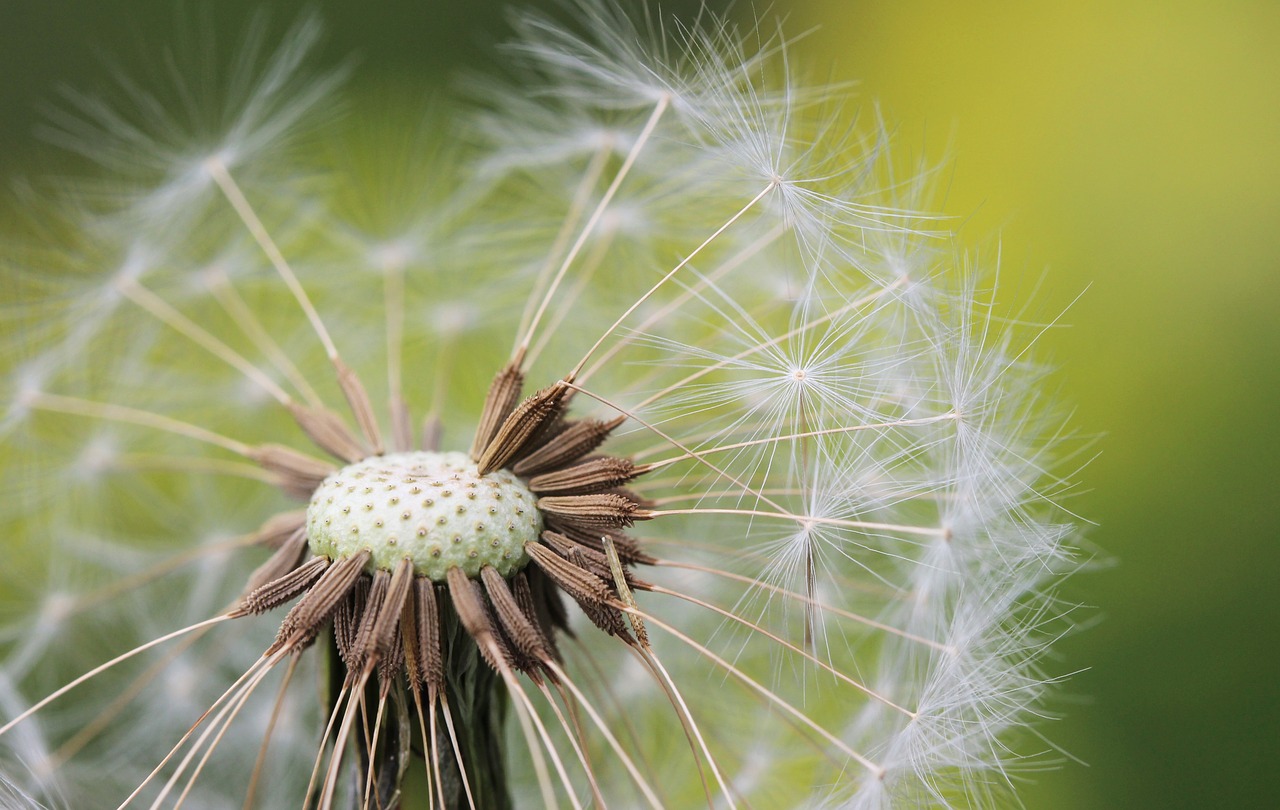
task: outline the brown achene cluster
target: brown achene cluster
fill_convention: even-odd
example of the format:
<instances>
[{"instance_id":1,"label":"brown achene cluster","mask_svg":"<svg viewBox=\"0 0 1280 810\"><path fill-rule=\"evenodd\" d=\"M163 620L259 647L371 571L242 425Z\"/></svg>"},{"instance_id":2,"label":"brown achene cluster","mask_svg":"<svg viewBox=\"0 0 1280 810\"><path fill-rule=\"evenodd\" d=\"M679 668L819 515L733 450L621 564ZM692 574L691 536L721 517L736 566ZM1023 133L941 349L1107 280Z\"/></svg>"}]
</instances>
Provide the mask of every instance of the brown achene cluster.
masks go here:
<instances>
[{"instance_id":1,"label":"brown achene cluster","mask_svg":"<svg viewBox=\"0 0 1280 810\"><path fill-rule=\"evenodd\" d=\"M424 705L432 717L439 704L450 726L448 668L451 628L458 628L473 641L489 667L505 678L518 671L540 686L562 681L557 633L571 633L562 594L570 596L597 627L630 645L648 645L642 621L623 613L631 602L630 589L650 587L628 570L634 564L654 563L623 530L651 516L644 500L624 486L649 469L627 459L594 453L625 418L569 420L566 414L575 389L563 380L520 401L524 375L514 362L494 377L470 453L482 476L503 468L518 476L536 496L544 527L539 539L524 544L531 564L507 577L487 565L474 580L457 567L449 568L445 584L416 573L408 557L390 570L368 571L370 551L333 559L309 552L304 511L283 512L265 523L258 538L277 552L255 572L235 615L261 614L301 596L282 622L275 640L263 656L270 664L309 648L330 624L344 673L340 693L350 700L337 741L345 741L355 702L376 671L380 705L404 674L425 735ZM350 432L335 414L294 407L298 422L317 445L347 464L383 452L363 387L349 371L338 376L365 436L363 441ZM257 461L277 475L280 486L294 496L307 497L334 468L277 445L259 449ZM402 408L396 411L396 445L406 445L412 431L403 429Z\"/></svg>"}]
</instances>

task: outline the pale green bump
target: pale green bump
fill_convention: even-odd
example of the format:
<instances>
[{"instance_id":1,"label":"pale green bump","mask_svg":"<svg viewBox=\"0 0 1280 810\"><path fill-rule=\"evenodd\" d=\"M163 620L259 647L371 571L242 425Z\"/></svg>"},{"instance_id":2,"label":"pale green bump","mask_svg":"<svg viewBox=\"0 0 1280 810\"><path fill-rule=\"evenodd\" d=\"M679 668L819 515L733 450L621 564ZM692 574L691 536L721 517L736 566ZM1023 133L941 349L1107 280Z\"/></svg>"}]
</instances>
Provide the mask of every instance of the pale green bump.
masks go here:
<instances>
[{"instance_id":1,"label":"pale green bump","mask_svg":"<svg viewBox=\"0 0 1280 810\"><path fill-rule=\"evenodd\" d=\"M464 453L408 452L369 458L343 468L325 479L312 496L307 513L307 534L312 553L334 559L348 558L366 548L373 553L366 570L391 570L406 557L412 560L416 574L444 583L448 569L457 566L469 577L477 577L484 566L491 565L503 576L510 576L529 563L523 544L537 539L542 531L542 519L533 495L516 476L504 469L481 477L474 462Z\"/></svg>"}]
</instances>

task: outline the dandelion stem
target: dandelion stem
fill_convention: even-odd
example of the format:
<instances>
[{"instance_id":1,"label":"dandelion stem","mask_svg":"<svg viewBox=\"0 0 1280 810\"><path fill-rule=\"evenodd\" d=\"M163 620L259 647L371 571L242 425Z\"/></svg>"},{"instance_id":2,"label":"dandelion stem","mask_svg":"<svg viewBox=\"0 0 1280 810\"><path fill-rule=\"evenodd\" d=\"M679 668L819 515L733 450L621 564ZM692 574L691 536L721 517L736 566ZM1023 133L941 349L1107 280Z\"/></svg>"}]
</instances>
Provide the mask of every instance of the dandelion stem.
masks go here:
<instances>
[{"instance_id":1,"label":"dandelion stem","mask_svg":"<svg viewBox=\"0 0 1280 810\"><path fill-rule=\"evenodd\" d=\"M198 546L168 558L146 569L115 581L97 590L78 596L68 611L68 615L80 612L115 596L132 591L201 557L223 553L235 549L253 545L257 539L256 534L252 533L220 542Z\"/></svg>"},{"instance_id":2,"label":"dandelion stem","mask_svg":"<svg viewBox=\"0 0 1280 810\"><path fill-rule=\"evenodd\" d=\"M708 763L730 810L736 810L736 805L731 791L722 774L717 761L711 752L693 715L674 680L660 661L655 651L650 647L646 647L640 652L646 664L659 679L664 691L675 709L691 745L694 739ZM699 763L699 773L708 802L709 807L714 805Z\"/></svg>"},{"instance_id":3,"label":"dandelion stem","mask_svg":"<svg viewBox=\"0 0 1280 810\"><path fill-rule=\"evenodd\" d=\"M227 714L226 719L219 724L217 720L206 730L205 735L217 728L216 734L209 744L174 805L174 810L179 810L215 750L238 715L254 692L270 673L270 668L265 668L241 690L243 694L233 703L224 708L222 712ZM185 759L173 776L175 781L187 765ZM168 789L167 785L165 790L156 800L153 807L158 808ZM198 741L187 757L194 755L202 743Z\"/></svg>"},{"instance_id":4,"label":"dandelion stem","mask_svg":"<svg viewBox=\"0 0 1280 810\"><path fill-rule=\"evenodd\" d=\"M373 418L366 393L355 374L346 366L313 304L295 274L247 199L227 170L225 164L217 158L209 158L204 165L271 262L310 322L337 374L338 380L356 421L377 454L382 454L382 445L376 422Z\"/></svg>"},{"instance_id":5,"label":"dandelion stem","mask_svg":"<svg viewBox=\"0 0 1280 810\"><path fill-rule=\"evenodd\" d=\"M516 700L513 704L533 762L544 804L547 810L554 810L557 803L541 748L545 747L570 802L576 810L582 810L562 761L533 705L528 696L501 657L501 653L494 644L490 643L492 653L500 664L499 671L510 693ZM533 735L536 726L537 738Z\"/></svg>"},{"instance_id":6,"label":"dandelion stem","mask_svg":"<svg viewBox=\"0 0 1280 810\"><path fill-rule=\"evenodd\" d=\"M598 357L594 363L578 375L577 381L583 383L589 379L623 349L634 342L637 336L642 334L693 298L698 292L714 284L718 279L731 272L756 255L790 228L785 224L779 224L721 264L715 271L699 277L697 283L688 286L679 295L646 318L629 334L621 337Z\"/></svg>"},{"instance_id":7,"label":"dandelion stem","mask_svg":"<svg viewBox=\"0 0 1280 810\"><path fill-rule=\"evenodd\" d=\"M635 421L661 438L677 449L682 450L699 463L710 468L720 476L742 488L743 492L753 495L769 505L781 511L786 510L758 490L742 482L738 478L697 454L677 440L654 425L642 419L632 412L600 395L571 382L563 383L569 389L583 393Z\"/></svg>"},{"instance_id":8,"label":"dandelion stem","mask_svg":"<svg viewBox=\"0 0 1280 810\"><path fill-rule=\"evenodd\" d=\"M130 804L160 772L169 761L182 747L191 736L218 707L241 688L242 684L253 677L261 670L269 670L278 662L284 653L280 652L269 656L260 657L226 690L206 709L148 775L118 807L117 810L122 810Z\"/></svg>"},{"instance_id":9,"label":"dandelion stem","mask_svg":"<svg viewBox=\"0 0 1280 810\"><path fill-rule=\"evenodd\" d=\"M202 637L210 628L206 628L189 637L162 658L156 661L140 674L91 721L80 729L39 765L41 775L51 774L73 757L107 728L114 719L159 675Z\"/></svg>"},{"instance_id":10,"label":"dandelion stem","mask_svg":"<svg viewBox=\"0 0 1280 810\"><path fill-rule=\"evenodd\" d=\"M452 749L466 796L469 810L478 810L459 743L459 739L452 714L447 699L442 697L439 703L451 743ZM443 783L441 783L442 797L442 806L447 805L443 796Z\"/></svg>"},{"instance_id":11,"label":"dandelion stem","mask_svg":"<svg viewBox=\"0 0 1280 810\"><path fill-rule=\"evenodd\" d=\"M223 475L253 480L279 487L282 480L279 476L255 465L223 459L183 457L154 454L137 453L114 456L110 461L110 469L135 472L155 471Z\"/></svg>"},{"instance_id":12,"label":"dandelion stem","mask_svg":"<svg viewBox=\"0 0 1280 810\"><path fill-rule=\"evenodd\" d=\"M315 759L302 805L303 810L309 808L312 795L315 789L321 767L335 724L351 686L350 678L342 684L336 697L323 734L321 738L321 743Z\"/></svg>"},{"instance_id":13,"label":"dandelion stem","mask_svg":"<svg viewBox=\"0 0 1280 810\"><path fill-rule=\"evenodd\" d=\"M593 766L584 749L585 741L577 715L573 710L567 691L561 686L557 684L557 691L571 718L566 717L545 683L540 683L539 688L562 727L584 769L595 804L603 810L607 805L599 786Z\"/></svg>"},{"instance_id":14,"label":"dandelion stem","mask_svg":"<svg viewBox=\"0 0 1280 810\"><path fill-rule=\"evenodd\" d=\"M661 810L662 806L652 788L640 773L629 755L621 746L611 731L587 698L568 676L561 667L552 660L547 660L546 665L569 689L587 712L593 722L605 737L610 746L618 756L634 782L654 810Z\"/></svg>"},{"instance_id":15,"label":"dandelion stem","mask_svg":"<svg viewBox=\"0 0 1280 810\"><path fill-rule=\"evenodd\" d=\"M679 381L664 388L651 395L636 406L635 410L641 410L673 392L684 388L710 373L778 345L785 341L877 300L904 282L900 280L871 294L845 304L822 317L816 318L760 343L755 344L733 356L723 358L686 376Z\"/></svg>"},{"instance_id":16,"label":"dandelion stem","mask_svg":"<svg viewBox=\"0 0 1280 810\"><path fill-rule=\"evenodd\" d=\"M585 291L606 257L613 241L613 233L602 236L594 245L588 254L572 288L566 295L558 296L561 300L555 314L538 340L528 352L524 362L526 366L531 366L555 335L563 322L574 311L573 304Z\"/></svg>"}]
</instances>

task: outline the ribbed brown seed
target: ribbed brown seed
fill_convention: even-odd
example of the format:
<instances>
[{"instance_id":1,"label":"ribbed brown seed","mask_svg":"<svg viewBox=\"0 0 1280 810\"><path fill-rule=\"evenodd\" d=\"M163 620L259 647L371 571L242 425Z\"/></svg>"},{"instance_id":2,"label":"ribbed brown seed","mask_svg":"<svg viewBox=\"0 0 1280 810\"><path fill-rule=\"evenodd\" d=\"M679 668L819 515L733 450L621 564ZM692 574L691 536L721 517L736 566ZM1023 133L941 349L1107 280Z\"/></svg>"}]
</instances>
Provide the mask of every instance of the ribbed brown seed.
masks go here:
<instances>
[{"instance_id":1,"label":"ribbed brown seed","mask_svg":"<svg viewBox=\"0 0 1280 810\"><path fill-rule=\"evenodd\" d=\"M380 684L380 693L385 696L394 684L395 678L403 672L405 667L405 652L403 644L397 643L403 638L400 629L403 625L397 621L392 643L386 655L380 657L377 670ZM401 613L403 613L403 602Z\"/></svg>"},{"instance_id":2,"label":"ribbed brown seed","mask_svg":"<svg viewBox=\"0 0 1280 810\"><path fill-rule=\"evenodd\" d=\"M445 687L442 650L441 645L439 612L434 582L424 577L419 577L414 580L414 596L417 638L416 650L418 658L419 677L427 684L430 691L436 694L441 693Z\"/></svg>"},{"instance_id":3,"label":"ribbed brown seed","mask_svg":"<svg viewBox=\"0 0 1280 810\"><path fill-rule=\"evenodd\" d=\"M489 445L506 419L516 407L523 387L524 376L517 364L509 364L497 373L491 384L484 405L471 450L471 457L476 460Z\"/></svg>"},{"instance_id":4,"label":"ribbed brown seed","mask_svg":"<svg viewBox=\"0 0 1280 810\"><path fill-rule=\"evenodd\" d=\"M400 621L413 579L413 562L406 558L400 562L392 573L384 601L380 609L371 635L366 644L366 654L377 661L380 689L384 695L389 688L393 679L399 672L403 664L403 648L399 641Z\"/></svg>"},{"instance_id":5,"label":"ribbed brown seed","mask_svg":"<svg viewBox=\"0 0 1280 810\"><path fill-rule=\"evenodd\" d=\"M568 396L560 402L557 414L546 420L540 425L508 463L508 466L512 466L537 449L552 441L569 427L569 421L564 417Z\"/></svg>"},{"instance_id":6,"label":"ribbed brown seed","mask_svg":"<svg viewBox=\"0 0 1280 810\"><path fill-rule=\"evenodd\" d=\"M607 582L612 581L613 574L607 558L603 552L577 544L564 535L551 531L544 531L541 536L544 542L560 555L567 558L573 553L577 553L584 568ZM628 570L624 569L628 586L642 588L647 584L637 578Z\"/></svg>"},{"instance_id":7,"label":"ribbed brown seed","mask_svg":"<svg viewBox=\"0 0 1280 810\"><path fill-rule=\"evenodd\" d=\"M348 594L336 610L333 618L335 642L341 659L348 670L357 669L359 651L355 647L360 625L362 621L372 582L372 578L366 575L358 578Z\"/></svg>"},{"instance_id":8,"label":"ribbed brown seed","mask_svg":"<svg viewBox=\"0 0 1280 810\"><path fill-rule=\"evenodd\" d=\"M555 631L563 632L573 638L574 634L568 623L568 615L562 592L547 575L537 565L524 569L521 574L527 581L539 620L544 629L544 635L554 643Z\"/></svg>"},{"instance_id":9,"label":"ribbed brown seed","mask_svg":"<svg viewBox=\"0 0 1280 810\"><path fill-rule=\"evenodd\" d=\"M418 626L416 602L416 577L411 580L402 611L399 638L401 642L399 654L411 689L418 694L422 678L418 650Z\"/></svg>"},{"instance_id":10,"label":"ribbed brown seed","mask_svg":"<svg viewBox=\"0 0 1280 810\"><path fill-rule=\"evenodd\" d=\"M542 659L527 655L513 638L505 625L501 620L491 599L487 597L485 590L479 581L475 581L476 591L481 594L481 604L486 613L488 623L494 630L503 658L507 665L525 674L538 685L542 683Z\"/></svg>"},{"instance_id":11,"label":"ribbed brown seed","mask_svg":"<svg viewBox=\"0 0 1280 810\"><path fill-rule=\"evenodd\" d=\"M354 653L356 657L355 668L362 669L370 662L369 653L374 644L373 639L378 617L386 599L391 576L389 572L379 569L374 572L368 599L359 623L356 637L353 644Z\"/></svg>"},{"instance_id":12,"label":"ribbed brown seed","mask_svg":"<svg viewBox=\"0 0 1280 810\"><path fill-rule=\"evenodd\" d=\"M447 583L456 614L464 628L475 640L482 655L492 668L499 670L512 666L513 658L484 604L484 598L478 584L471 580L457 567L451 567L447 574ZM494 658L495 652L500 658Z\"/></svg>"},{"instance_id":13,"label":"ribbed brown seed","mask_svg":"<svg viewBox=\"0 0 1280 810\"><path fill-rule=\"evenodd\" d=\"M489 565L481 569L481 578L497 617L508 637L518 652L535 661L541 662L549 659L550 655L548 647L541 633L530 618L532 614L527 615L519 604L506 579Z\"/></svg>"},{"instance_id":14,"label":"ribbed brown seed","mask_svg":"<svg viewBox=\"0 0 1280 810\"><path fill-rule=\"evenodd\" d=\"M637 469L636 465L628 459L611 457L602 457L584 461L573 466L536 475L529 480L529 489L536 494L543 495L556 493L571 494L588 494L601 492L623 485L644 472L643 468Z\"/></svg>"},{"instance_id":15,"label":"ribbed brown seed","mask_svg":"<svg viewBox=\"0 0 1280 810\"><path fill-rule=\"evenodd\" d=\"M593 451L603 443L610 433L626 420L623 416L606 422L590 419L583 419L569 425L562 431L515 463L512 469L518 475L526 477L569 464Z\"/></svg>"},{"instance_id":16,"label":"ribbed brown seed","mask_svg":"<svg viewBox=\"0 0 1280 810\"><path fill-rule=\"evenodd\" d=\"M599 493L587 495L561 496L545 496L536 501L538 508L564 521L586 528L604 527L611 528L622 528L632 525L634 521L650 518L648 512L626 496L615 493Z\"/></svg>"},{"instance_id":17,"label":"ribbed brown seed","mask_svg":"<svg viewBox=\"0 0 1280 810\"><path fill-rule=\"evenodd\" d=\"M645 497L630 488L624 487L618 487L608 491L614 494L623 497L635 504L641 511L641 513L646 513L650 510L654 508L655 504L652 500ZM646 514L642 516L638 516L636 520L647 520L653 516Z\"/></svg>"},{"instance_id":18,"label":"ribbed brown seed","mask_svg":"<svg viewBox=\"0 0 1280 810\"><path fill-rule=\"evenodd\" d=\"M305 527L300 526L291 533L289 538L279 544L275 552L250 575L243 593L250 594L265 585L278 579L298 567L307 553L307 541Z\"/></svg>"},{"instance_id":19,"label":"ribbed brown seed","mask_svg":"<svg viewBox=\"0 0 1280 810\"><path fill-rule=\"evenodd\" d=\"M254 534L253 543L271 548L278 548L293 536L297 530L304 528L306 523L306 509L300 509L275 514L264 522Z\"/></svg>"},{"instance_id":20,"label":"ribbed brown seed","mask_svg":"<svg viewBox=\"0 0 1280 810\"><path fill-rule=\"evenodd\" d=\"M608 633L627 639L631 638L620 613L608 604L615 596L604 580L572 561L572 554L570 559L564 559L550 549L538 543L530 542L525 545L526 551L544 573L579 604L590 620Z\"/></svg>"},{"instance_id":21,"label":"ribbed brown seed","mask_svg":"<svg viewBox=\"0 0 1280 810\"><path fill-rule=\"evenodd\" d=\"M311 586L325 571L331 565L326 557L313 557L311 560L253 589L241 602L238 610L250 614L259 614L275 608L296 597Z\"/></svg>"},{"instance_id":22,"label":"ribbed brown seed","mask_svg":"<svg viewBox=\"0 0 1280 810\"><path fill-rule=\"evenodd\" d=\"M337 414L325 408L311 408L295 403L290 403L289 409L298 425L317 446L346 463L353 463L369 456L368 448L350 431Z\"/></svg>"},{"instance_id":23,"label":"ribbed brown seed","mask_svg":"<svg viewBox=\"0 0 1280 810\"><path fill-rule=\"evenodd\" d=\"M560 652L555 642L553 626L547 619L545 610L540 610L527 577L523 571L513 576L509 582L510 588L520 610L523 614L536 628L543 642L548 656L553 660L558 661L562 660Z\"/></svg>"},{"instance_id":24,"label":"ribbed brown seed","mask_svg":"<svg viewBox=\"0 0 1280 810\"><path fill-rule=\"evenodd\" d=\"M339 358L335 356L332 361L337 372L338 383L365 438L372 449L372 455L382 455L385 450L376 418L367 392L356 374Z\"/></svg>"},{"instance_id":25,"label":"ribbed brown seed","mask_svg":"<svg viewBox=\"0 0 1280 810\"><path fill-rule=\"evenodd\" d=\"M413 565L411 560L407 558L400 561L390 576L384 603L380 610L370 638L367 643L366 653L385 659L396 645L396 631L413 578Z\"/></svg>"},{"instance_id":26,"label":"ribbed brown seed","mask_svg":"<svg viewBox=\"0 0 1280 810\"><path fill-rule=\"evenodd\" d=\"M601 603L607 601L612 595L600 578L571 564L551 549L540 543L530 542L525 545L526 551L541 570L562 589L578 602L584 600Z\"/></svg>"},{"instance_id":27,"label":"ribbed brown seed","mask_svg":"<svg viewBox=\"0 0 1280 810\"><path fill-rule=\"evenodd\" d=\"M569 389L561 383L556 384L537 393L527 399L508 416L495 436L481 455L477 463L481 476L505 466L522 451L530 440L546 423L559 417L565 395Z\"/></svg>"},{"instance_id":28,"label":"ribbed brown seed","mask_svg":"<svg viewBox=\"0 0 1280 810\"><path fill-rule=\"evenodd\" d=\"M613 541L620 558L628 564L653 564L657 559L640 550L638 541L619 530L605 527L585 528L548 516L545 522L547 528L564 535L580 545L600 551L604 548L600 537L606 535Z\"/></svg>"},{"instance_id":29,"label":"ribbed brown seed","mask_svg":"<svg viewBox=\"0 0 1280 810\"><path fill-rule=\"evenodd\" d=\"M620 610L608 604L580 604L588 618L600 628L611 634L631 642L628 623ZM569 550L565 559L572 565L585 571L589 571L588 564L581 548L576 547ZM610 578L604 580L612 596L616 596L615 586L611 575Z\"/></svg>"},{"instance_id":30,"label":"ribbed brown seed","mask_svg":"<svg viewBox=\"0 0 1280 810\"><path fill-rule=\"evenodd\" d=\"M331 616L341 600L346 596L360 575L371 554L367 549L357 554L340 560L330 566L296 606L288 613L283 621L275 642L268 650L268 655L286 647L293 650L300 649L310 644Z\"/></svg>"},{"instance_id":31,"label":"ribbed brown seed","mask_svg":"<svg viewBox=\"0 0 1280 810\"><path fill-rule=\"evenodd\" d=\"M264 444L251 449L249 457L264 469L275 474L277 485L289 496L303 500L308 499L317 486L336 469L333 465L326 461L312 457L286 446L275 444Z\"/></svg>"}]
</instances>

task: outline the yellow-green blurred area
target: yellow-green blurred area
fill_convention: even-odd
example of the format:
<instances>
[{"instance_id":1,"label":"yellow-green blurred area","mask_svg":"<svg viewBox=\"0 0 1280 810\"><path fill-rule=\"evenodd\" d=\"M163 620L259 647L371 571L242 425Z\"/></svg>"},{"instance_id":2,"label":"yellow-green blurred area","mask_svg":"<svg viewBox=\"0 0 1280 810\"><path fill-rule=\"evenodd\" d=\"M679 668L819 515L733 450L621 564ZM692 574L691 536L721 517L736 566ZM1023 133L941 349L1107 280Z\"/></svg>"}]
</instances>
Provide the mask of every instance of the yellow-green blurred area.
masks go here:
<instances>
[{"instance_id":1,"label":"yellow-green blurred area","mask_svg":"<svg viewBox=\"0 0 1280 810\"><path fill-rule=\"evenodd\" d=\"M1068 584L1065 597L1088 607L1077 615L1090 626L1060 643L1050 674L1074 673L1049 709L1063 718L1040 726L1057 769L1018 773L1027 808L1280 807L1275 767L1280 751L1280 549L1280 154L1280 2L984 2L881 0L794 0L773 5L792 36L820 26L793 46L793 59L817 79L856 80L864 109L877 107L892 126L898 163L952 156L940 179L940 207L989 262L1000 248L1002 300L1037 294L1030 314L1045 322L1066 314L1038 339L1037 353L1061 367L1056 379L1074 410L1074 428L1101 437L1066 507L1098 524L1087 534L1106 564ZM100 81L104 54L126 69L164 61L139 49L182 26L166 3L0 1L0 171L6 179L55 172L60 158L35 138L39 102L55 99L58 83L90 88ZM335 61L355 52L357 86L421 86L424 98L458 65L484 66L504 29L497 0L403 1L371 5L343 1L317 4L332 31L325 53ZM229 50L255 3L192 3L186 11L207 17ZM275 3L274 18L287 24L303 2ZM694 3L663 3L689 16ZM745 19L757 10L740 2L735 12Z\"/></svg>"},{"instance_id":2,"label":"yellow-green blurred area","mask_svg":"<svg viewBox=\"0 0 1280 810\"><path fill-rule=\"evenodd\" d=\"M1079 476L1089 490L1065 505L1099 524L1089 535L1115 564L1074 581L1069 595L1094 608L1098 624L1061 644L1060 671L1085 670L1067 683L1062 721L1044 724L1046 737L1086 763L1031 776L1022 797L1029 808L1231 808L1280 806L1275 770L1280 744L1277 631L1280 626L1280 249L1280 2L935 2L808 0L792 6L791 29L822 26L798 46L806 62L860 82L859 95L897 125L895 147L903 153L953 154L944 210L964 218L961 233L972 245L1000 236L1004 291L1017 295L1044 277L1041 312L1055 313L1086 293L1040 341L1040 351L1054 361L1080 430L1101 432L1100 455Z\"/></svg>"}]
</instances>

